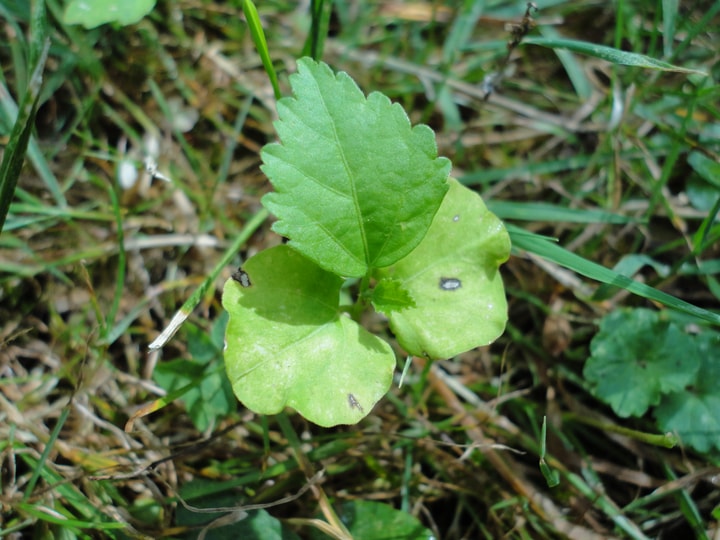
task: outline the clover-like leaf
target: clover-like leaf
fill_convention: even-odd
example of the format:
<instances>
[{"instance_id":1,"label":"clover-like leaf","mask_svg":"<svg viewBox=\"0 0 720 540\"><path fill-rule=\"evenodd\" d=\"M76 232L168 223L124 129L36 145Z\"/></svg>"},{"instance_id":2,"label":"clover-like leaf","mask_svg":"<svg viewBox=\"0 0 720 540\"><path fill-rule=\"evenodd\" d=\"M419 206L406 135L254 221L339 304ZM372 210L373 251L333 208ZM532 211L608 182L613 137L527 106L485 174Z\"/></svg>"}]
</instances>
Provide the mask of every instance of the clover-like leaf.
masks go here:
<instances>
[{"instance_id":1,"label":"clover-like leaf","mask_svg":"<svg viewBox=\"0 0 720 540\"><path fill-rule=\"evenodd\" d=\"M509 256L510 242L507 232L499 219L487 209L479 196L455 180L449 179L450 188L425 237L415 250L394 265L376 272L376 277L400 280L415 302L416 306L387 314L391 327L403 348L411 354L433 358L448 358L476 347L489 344L503 332L507 319L507 305L501 277L498 268Z\"/></svg>"},{"instance_id":2,"label":"clover-like leaf","mask_svg":"<svg viewBox=\"0 0 720 540\"><path fill-rule=\"evenodd\" d=\"M697 336L689 336L697 342L700 362L700 367L692 384L687 388L664 397L654 413L661 431L677 433L683 442L701 452L706 452L714 448L720 451L720 395L718 391L718 381L720 381L720 333L706 330Z\"/></svg>"},{"instance_id":3,"label":"clover-like leaf","mask_svg":"<svg viewBox=\"0 0 720 540\"><path fill-rule=\"evenodd\" d=\"M281 143L268 144L262 151L263 168L276 190L263 198L263 204L279 218L272 229L290 239L290 245L325 269L342 276L357 277L366 275L369 269L393 264L414 249L425 235L446 191L451 162L438 156L434 135L431 129L423 125L412 127L404 109L379 93L372 93L366 98L353 80L344 72L336 74L325 64L304 58L298 61L298 73L290 77L294 96L278 101L278 120L275 124Z\"/></svg>"},{"instance_id":4,"label":"clover-like leaf","mask_svg":"<svg viewBox=\"0 0 720 540\"><path fill-rule=\"evenodd\" d=\"M223 305L230 315L226 336L225 362L229 380L238 399L256 413L276 414L286 406L292 407L309 420L321 426L356 423L371 411L373 405L389 390L396 359L388 344L365 330L339 311L339 293L342 279L326 271L288 246L280 245L259 253L247 261L242 270L224 284Z\"/></svg>"},{"instance_id":5,"label":"clover-like leaf","mask_svg":"<svg viewBox=\"0 0 720 540\"><path fill-rule=\"evenodd\" d=\"M657 312L645 309L622 309L610 313L602 319L599 331L590 344L591 355L584 368L584 376L594 387L595 395L610 405L619 417L642 416L650 406L658 405L662 395L682 390L693 381L700 366L699 354L695 341L675 324L663 319Z\"/></svg>"}]
</instances>

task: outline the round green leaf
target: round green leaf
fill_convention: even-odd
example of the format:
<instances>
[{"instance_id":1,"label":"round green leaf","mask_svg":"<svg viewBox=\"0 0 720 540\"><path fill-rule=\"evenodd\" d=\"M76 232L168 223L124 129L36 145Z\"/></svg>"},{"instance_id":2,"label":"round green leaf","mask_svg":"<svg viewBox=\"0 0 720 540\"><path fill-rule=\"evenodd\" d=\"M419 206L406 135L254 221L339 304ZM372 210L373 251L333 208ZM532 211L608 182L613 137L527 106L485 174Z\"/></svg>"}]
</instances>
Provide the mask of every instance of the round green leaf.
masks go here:
<instances>
[{"instance_id":1,"label":"round green leaf","mask_svg":"<svg viewBox=\"0 0 720 540\"><path fill-rule=\"evenodd\" d=\"M613 312L604 317L600 324L600 330L591 343L591 357L587 360L584 370L584 376L594 387L595 395L610 405L618 416L623 417L643 415L649 407L659 404L661 395L682 390L693 381L700 365L696 342L675 324L663 319L657 312L645 309L622 309Z\"/></svg>"},{"instance_id":2,"label":"round green leaf","mask_svg":"<svg viewBox=\"0 0 720 540\"><path fill-rule=\"evenodd\" d=\"M230 315L226 335L225 361L227 373L235 394L242 403L255 412L266 414L276 414L286 406L292 407L309 420L321 426L356 423L371 411L373 406L389 389L395 364L395 357L389 345L365 330L338 310L341 278L324 270L285 244L261 252L247 261L242 271L224 285L223 305Z\"/></svg>"},{"instance_id":3,"label":"round green leaf","mask_svg":"<svg viewBox=\"0 0 720 540\"><path fill-rule=\"evenodd\" d=\"M716 359L720 358L720 333L707 330L694 337L699 349L700 366L693 384L682 391L676 392L664 397L654 413L661 431L677 433L684 444L688 445L701 452L706 452L714 448L720 451L720 398L717 387L720 376L720 362Z\"/></svg>"},{"instance_id":4,"label":"round green leaf","mask_svg":"<svg viewBox=\"0 0 720 540\"><path fill-rule=\"evenodd\" d=\"M125 25L136 24L155 7L156 0L71 0L66 7L63 18L65 24L81 24L88 29L96 27L106 23L116 22Z\"/></svg>"},{"instance_id":5,"label":"round green leaf","mask_svg":"<svg viewBox=\"0 0 720 540\"><path fill-rule=\"evenodd\" d=\"M479 196L455 180L449 179L450 188L425 237L414 251L394 265L376 272L378 278L399 280L415 303L413 307L387 313L391 327L403 348L411 354L433 358L447 358L493 341L503 332L507 319L507 305L501 277L498 268L509 257L510 241L502 222L487 209Z\"/></svg>"}]
</instances>

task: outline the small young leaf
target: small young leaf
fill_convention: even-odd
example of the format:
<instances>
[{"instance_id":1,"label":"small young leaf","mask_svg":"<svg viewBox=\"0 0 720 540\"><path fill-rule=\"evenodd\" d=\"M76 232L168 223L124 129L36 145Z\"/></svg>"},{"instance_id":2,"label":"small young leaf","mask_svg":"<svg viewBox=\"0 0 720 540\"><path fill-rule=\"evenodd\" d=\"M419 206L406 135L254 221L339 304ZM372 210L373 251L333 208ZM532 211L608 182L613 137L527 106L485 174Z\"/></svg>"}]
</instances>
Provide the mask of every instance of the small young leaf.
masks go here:
<instances>
[{"instance_id":1,"label":"small young leaf","mask_svg":"<svg viewBox=\"0 0 720 540\"><path fill-rule=\"evenodd\" d=\"M450 188L425 238L414 251L394 265L377 271L377 277L399 279L413 298L417 306L388 314L390 324L399 342L408 353L433 358L447 358L493 341L503 332L507 319L507 306L502 282L498 267L509 257L510 243L508 235L499 219L489 212L479 196L452 178Z\"/></svg>"},{"instance_id":2,"label":"small young leaf","mask_svg":"<svg viewBox=\"0 0 720 540\"><path fill-rule=\"evenodd\" d=\"M223 295L223 305L230 315L226 336L225 364L228 375L237 398L256 413L277 414L286 406L292 407L309 420L321 426L358 423L389 389L395 364L395 357L389 345L362 328L339 311L339 295L342 279L324 270L285 244L260 252L242 265L252 285L245 287L231 278L226 282Z\"/></svg>"},{"instance_id":3,"label":"small young leaf","mask_svg":"<svg viewBox=\"0 0 720 540\"><path fill-rule=\"evenodd\" d=\"M660 403L661 394L680 391L693 381L700 366L699 354L695 341L675 324L661 319L657 312L645 309L623 309L615 311L604 317L600 324L600 330L591 343L591 357L587 360L584 370L584 377L593 384L596 396L609 404L619 417L639 416L645 413L649 407Z\"/></svg>"},{"instance_id":4,"label":"small young leaf","mask_svg":"<svg viewBox=\"0 0 720 540\"><path fill-rule=\"evenodd\" d=\"M372 291L370 299L376 311L387 314L394 311L399 311L406 308L415 307L415 303L410 293L404 287L401 281L387 278L379 281Z\"/></svg>"},{"instance_id":5,"label":"small young leaf","mask_svg":"<svg viewBox=\"0 0 720 540\"><path fill-rule=\"evenodd\" d=\"M263 197L263 204L280 219L272 226L275 231L289 238L291 246L324 268L342 276L355 277L365 276L370 268L389 266L409 253L424 237L448 187L449 160L438 157L433 131L423 125L412 127L404 110L380 93L372 93L366 98L347 73L334 74L327 65L304 58L298 61L298 73L290 77L295 97L282 99L278 104L279 119L275 124L281 143L268 144L263 150L263 169L277 190Z\"/></svg>"}]
</instances>

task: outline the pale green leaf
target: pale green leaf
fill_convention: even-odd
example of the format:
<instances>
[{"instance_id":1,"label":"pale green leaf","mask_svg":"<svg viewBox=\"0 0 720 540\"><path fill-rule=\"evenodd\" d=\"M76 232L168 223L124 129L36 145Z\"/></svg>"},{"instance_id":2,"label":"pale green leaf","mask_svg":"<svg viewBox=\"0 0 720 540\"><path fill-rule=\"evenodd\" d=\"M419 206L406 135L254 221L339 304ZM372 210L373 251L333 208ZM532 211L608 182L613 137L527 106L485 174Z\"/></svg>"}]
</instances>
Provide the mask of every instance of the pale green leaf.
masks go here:
<instances>
[{"instance_id":1,"label":"pale green leaf","mask_svg":"<svg viewBox=\"0 0 720 540\"><path fill-rule=\"evenodd\" d=\"M371 411L373 405L389 390L396 359L388 344L365 330L339 311L340 278L324 270L286 245L280 245L257 254L243 265L247 277L243 283L231 278L224 286L223 305L230 315L226 336L225 364L235 394L244 405L257 413L276 414L288 406L294 408L307 419L321 426L356 423Z\"/></svg>"},{"instance_id":2,"label":"pale green leaf","mask_svg":"<svg viewBox=\"0 0 720 540\"><path fill-rule=\"evenodd\" d=\"M476 347L489 344L503 332L507 319L507 305L501 277L498 268L509 257L510 241L504 226L496 216L487 210L482 200L477 194L451 178L450 188L425 238L415 250L393 266L376 272L379 277L391 277L401 281L415 301L417 306L389 314L390 325L402 347L411 354L433 358L448 358Z\"/></svg>"},{"instance_id":3,"label":"pale green leaf","mask_svg":"<svg viewBox=\"0 0 720 540\"><path fill-rule=\"evenodd\" d=\"M281 143L268 144L263 150L264 170L277 190L263 197L263 204L278 217L274 230L290 239L290 245L326 269L343 276L356 277L366 275L371 268L388 266L409 253L423 238L446 191L450 161L438 157L433 131L423 125L412 127L402 107L379 93L372 93L366 98L347 73L334 74L327 65L304 58L298 62L298 73L290 77L295 97L282 99L278 104L279 119L275 124Z\"/></svg>"},{"instance_id":4,"label":"pale green leaf","mask_svg":"<svg viewBox=\"0 0 720 540\"><path fill-rule=\"evenodd\" d=\"M70 0L64 11L63 20L64 24L80 24L89 29L108 23L116 22L122 25L130 25L138 22L154 8L157 0Z\"/></svg>"}]
</instances>

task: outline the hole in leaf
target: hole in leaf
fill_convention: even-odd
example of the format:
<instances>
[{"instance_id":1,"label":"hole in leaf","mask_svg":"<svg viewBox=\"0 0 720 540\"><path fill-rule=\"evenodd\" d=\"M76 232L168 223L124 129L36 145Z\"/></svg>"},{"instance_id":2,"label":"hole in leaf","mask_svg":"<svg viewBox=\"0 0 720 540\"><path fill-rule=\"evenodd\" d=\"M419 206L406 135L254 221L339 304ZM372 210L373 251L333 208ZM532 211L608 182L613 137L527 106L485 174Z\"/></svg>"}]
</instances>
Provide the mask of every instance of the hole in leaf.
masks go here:
<instances>
[{"instance_id":1,"label":"hole in leaf","mask_svg":"<svg viewBox=\"0 0 720 540\"><path fill-rule=\"evenodd\" d=\"M441 277L439 285L442 290L453 291L459 289L462 285L460 280L456 278L449 278Z\"/></svg>"}]
</instances>

